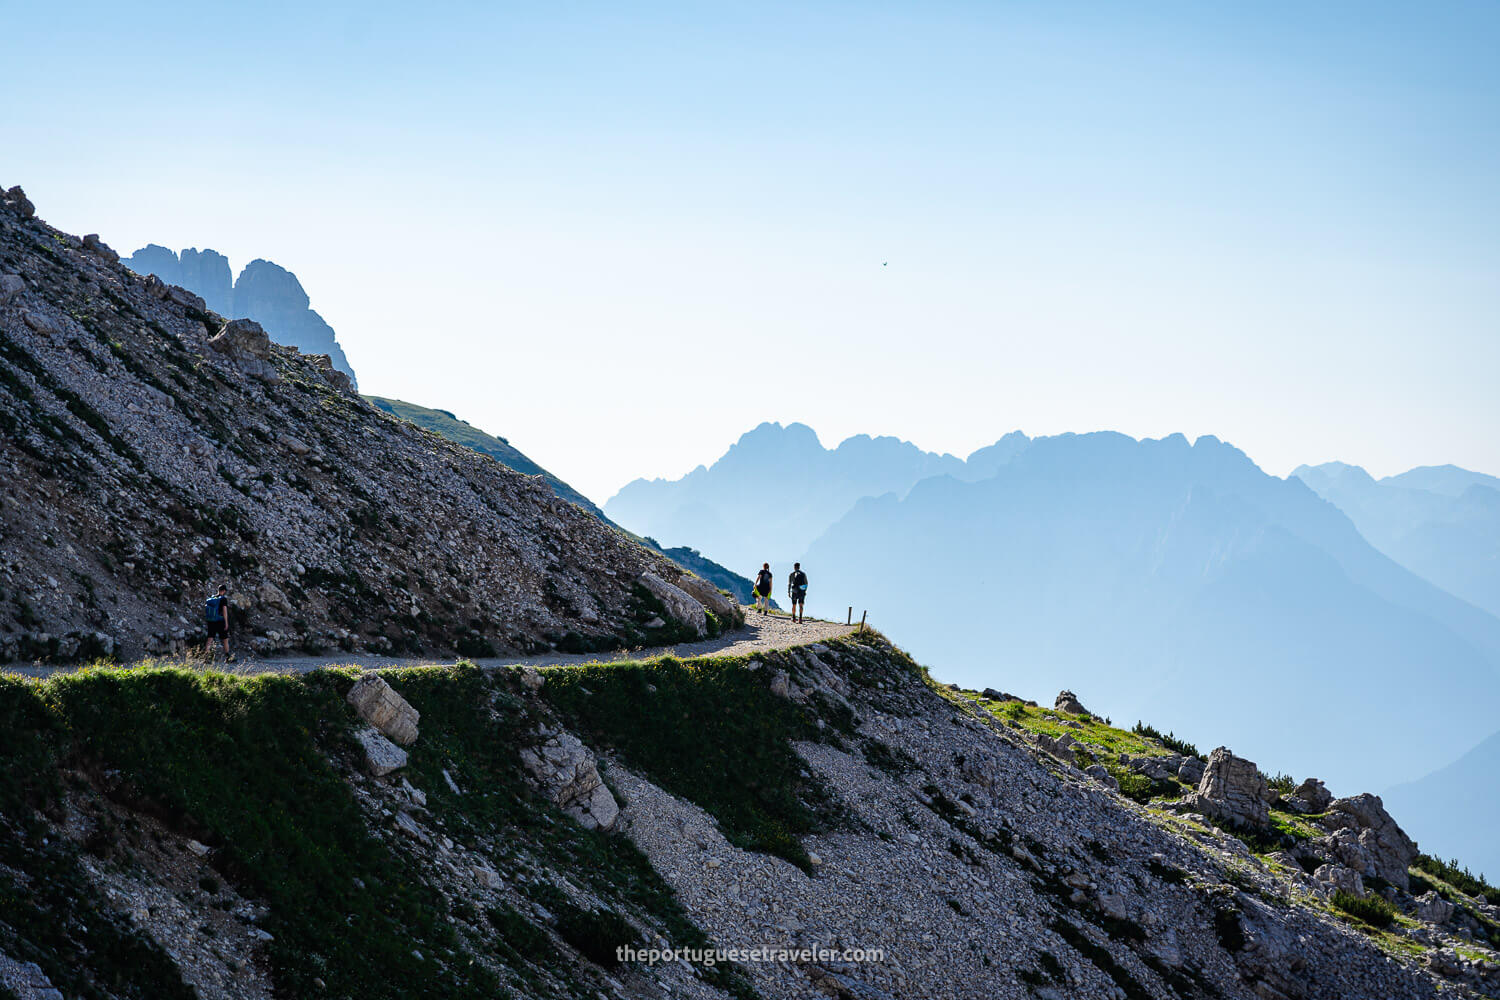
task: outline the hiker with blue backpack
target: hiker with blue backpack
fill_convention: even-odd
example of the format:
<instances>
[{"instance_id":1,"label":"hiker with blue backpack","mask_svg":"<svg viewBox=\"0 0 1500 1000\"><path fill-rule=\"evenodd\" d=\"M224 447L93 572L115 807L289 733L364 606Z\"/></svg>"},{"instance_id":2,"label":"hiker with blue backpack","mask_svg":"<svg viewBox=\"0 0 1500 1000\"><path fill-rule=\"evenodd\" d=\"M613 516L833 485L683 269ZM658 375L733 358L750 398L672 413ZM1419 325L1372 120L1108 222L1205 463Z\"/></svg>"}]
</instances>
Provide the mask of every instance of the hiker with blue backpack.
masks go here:
<instances>
[{"instance_id":1,"label":"hiker with blue backpack","mask_svg":"<svg viewBox=\"0 0 1500 1000\"><path fill-rule=\"evenodd\" d=\"M801 570L800 563L794 563L794 569L788 579L788 595L792 605L791 612L794 621L799 623L805 620L805 597L808 585L807 575Z\"/></svg>"},{"instance_id":2,"label":"hiker with blue backpack","mask_svg":"<svg viewBox=\"0 0 1500 1000\"><path fill-rule=\"evenodd\" d=\"M216 637L221 640L226 664L234 661L229 649L230 613L230 604L227 585L221 584L214 595L209 597L205 604L205 616L207 632L207 641L204 652L206 661L212 664L214 657L213 648Z\"/></svg>"}]
</instances>

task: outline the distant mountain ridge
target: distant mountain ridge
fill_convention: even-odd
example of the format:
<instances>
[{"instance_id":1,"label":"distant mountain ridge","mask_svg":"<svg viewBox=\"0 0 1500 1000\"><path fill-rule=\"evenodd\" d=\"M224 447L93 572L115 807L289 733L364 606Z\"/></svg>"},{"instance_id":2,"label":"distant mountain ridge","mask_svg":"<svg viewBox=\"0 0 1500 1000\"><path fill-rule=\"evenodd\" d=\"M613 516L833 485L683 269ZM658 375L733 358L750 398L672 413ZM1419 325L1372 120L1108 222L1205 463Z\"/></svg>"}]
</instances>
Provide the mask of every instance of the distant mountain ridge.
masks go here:
<instances>
[{"instance_id":1,"label":"distant mountain ridge","mask_svg":"<svg viewBox=\"0 0 1500 1000\"><path fill-rule=\"evenodd\" d=\"M1197 720L1236 746L1257 747L1266 762L1301 760L1341 782L1368 785L1384 774L1416 776L1457 756L1491 726L1500 702L1500 621L1447 594L1371 548L1345 516L1297 480L1268 477L1239 450L1208 436L1191 445L1178 434L1155 442L1101 433L1038 439L991 478L977 483L929 478L905 496L864 499L809 548L803 560L833 605L868 605L921 654L963 667L960 680L1013 683L1008 671L1036 672L1039 684L1093 692L1123 713ZM1393 745L1369 731L1441 714L1448 721L1416 747ZM980 647L954 622L983 622L994 643Z\"/></svg>"},{"instance_id":2,"label":"distant mountain ridge","mask_svg":"<svg viewBox=\"0 0 1500 1000\"><path fill-rule=\"evenodd\" d=\"M311 354L328 354L336 368L356 382L355 374L331 326L310 306L310 300L295 274L267 260L257 258L243 268L237 280L233 279L227 258L213 250L185 249L178 254L165 247L150 243L121 262L140 275L154 274L166 283L179 285L203 297L208 309L228 317L253 319L263 325L274 341Z\"/></svg>"},{"instance_id":3,"label":"distant mountain ridge","mask_svg":"<svg viewBox=\"0 0 1500 1000\"><path fill-rule=\"evenodd\" d=\"M935 476L983 479L1026 445L1028 439L1017 431L964 461L951 455L928 452L894 437L853 436L832 449L824 448L813 429L801 423L765 423L746 433L711 467L700 466L678 481L636 479L624 487L604 505L609 516L634 531L662 539L667 545L690 540L713 558L738 568L757 568L767 559L777 564L795 558L825 528L863 497L905 492L917 482Z\"/></svg>"},{"instance_id":4,"label":"distant mountain ridge","mask_svg":"<svg viewBox=\"0 0 1500 1000\"><path fill-rule=\"evenodd\" d=\"M1292 473L1345 512L1371 544L1423 578L1491 613L1500 615L1500 479L1454 466L1422 467L1377 481L1362 468L1332 461L1318 466L1301 466Z\"/></svg>"}]
</instances>

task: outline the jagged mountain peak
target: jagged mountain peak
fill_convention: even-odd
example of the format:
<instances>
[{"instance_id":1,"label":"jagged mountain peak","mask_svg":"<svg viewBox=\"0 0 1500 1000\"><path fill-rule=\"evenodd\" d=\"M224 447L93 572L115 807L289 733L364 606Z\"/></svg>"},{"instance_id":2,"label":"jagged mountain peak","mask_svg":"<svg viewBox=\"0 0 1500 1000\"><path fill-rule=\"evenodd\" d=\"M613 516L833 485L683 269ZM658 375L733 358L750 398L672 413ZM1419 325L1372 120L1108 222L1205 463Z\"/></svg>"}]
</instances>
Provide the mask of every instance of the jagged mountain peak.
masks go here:
<instances>
[{"instance_id":1,"label":"jagged mountain peak","mask_svg":"<svg viewBox=\"0 0 1500 1000\"><path fill-rule=\"evenodd\" d=\"M235 280L227 258L215 250L190 248L177 253L156 244L149 244L122 262L141 275L154 274L166 283L179 285L203 297L207 307L222 315L244 317L258 321L275 341L311 354L328 354L335 369L344 372L357 385L354 372L332 327L310 305L310 298L294 272L261 257L246 265Z\"/></svg>"}]
</instances>

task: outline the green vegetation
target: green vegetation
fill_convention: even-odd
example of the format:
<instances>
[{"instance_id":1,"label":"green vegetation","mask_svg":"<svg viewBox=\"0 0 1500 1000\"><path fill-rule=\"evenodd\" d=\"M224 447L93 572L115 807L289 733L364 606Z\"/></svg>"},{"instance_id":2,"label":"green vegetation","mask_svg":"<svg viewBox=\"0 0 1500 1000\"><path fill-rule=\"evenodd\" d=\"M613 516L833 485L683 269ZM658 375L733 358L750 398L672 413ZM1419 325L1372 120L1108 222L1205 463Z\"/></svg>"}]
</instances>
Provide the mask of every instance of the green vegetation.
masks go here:
<instances>
[{"instance_id":1,"label":"green vegetation","mask_svg":"<svg viewBox=\"0 0 1500 1000\"><path fill-rule=\"evenodd\" d=\"M349 725L330 676L303 681L271 675L245 679L173 670L143 672L89 671L48 682L64 726L81 739L79 750L123 771L139 795L155 804L178 826L221 848L222 868L232 881L249 886L271 905L272 954L278 983L294 993L312 993L320 977L331 993L396 996L391 984L402 981L460 996L479 996L488 983L459 982L411 956L412 948L436 952L454 947L438 898L416 878L388 876L403 867L368 833L349 787L318 751ZM330 911L349 916L349 921L327 919Z\"/></svg>"},{"instance_id":2,"label":"green vegetation","mask_svg":"<svg viewBox=\"0 0 1500 1000\"><path fill-rule=\"evenodd\" d=\"M1375 928L1387 928L1395 920L1397 912L1394 906L1380 897L1372 894L1361 897L1343 890L1337 890L1332 897L1331 904L1333 908L1363 923Z\"/></svg>"},{"instance_id":3,"label":"green vegetation","mask_svg":"<svg viewBox=\"0 0 1500 1000\"><path fill-rule=\"evenodd\" d=\"M550 671L543 694L591 743L616 748L625 763L644 772L663 788L696 802L719 820L728 839L738 846L775 854L808 869L808 857L797 838L832 819L829 795L816 781L803 776L802 762L790 745L790 741L821 738L811 712L769 692L772 665L752 672L740 658L715 658L683 662L670 657L649 661L575 667Z\"/></svg>"},{"instance_id":4,"label":"green vegetation","mask_svg":"<svg viewBox=\"0 0 1500 1000\"><path fill-rule=\"evenodd\" d=\"M492 971L497 959L531 996L554 992L540 974L570 983L563 995L579 995L579 967L561 958L546 929L510 907L495 907L483 918L463 899L451 903L429 882L418 856L375 837L342 768L353 764L352 713L342 700L353 676L340 672L242 677L150 667L93 669L39 683L0 678L0 878L0 952L37 963L67 995L190 998L170 959L128 924L94 909L95 891L79 867L76 849L26 817L57 809L60 772L114 775L109 796L213 847L215 874L198 880L200 890L217 896L223 881L268 904L269 957L278 991L286 995L491 997L508 995L506 983ZM429 822L467 846L484 851L498 869L543 867L577 883L603 906L557 905L558 934L597 961L614 961L613 945L642 925L682 946L703 948L708 942L634 845L561 819L523 781L516 752L535 725L504 683L467 664L450 670L412 670L387 675L422 714L421 732L403 776L428 792ZM703 976L737 996L749 993L742 973L719 966ZM481 963L464 953L475 944L458 930L479 935L491 958ZM129 851L104 835L94 849ZM449 776L469 794L451 791Z\"/></svg>"},{"instance_id":5,"label":"green vegetation","mask_svg":"<svg viewBox=\"0 0 1500 1000\"><path fill-rule=\"evenodd\" d=\"M1017 701L997 702L972 692L964 692L965 696L1000 717L1017 724L1028 731L1056 738L1066 735L1093 749L1105 769L1119 784L1121 794L1143 805L1154 798L1178 798L1185 787L1174 779L1154 780L1119 763L1121 756L1137 757L1164 756L1182 746L1191 747L1178 741L1170 744L1151 727L1138 725L1131 731L1115 728L1107 721L1091 715L1064 716L1051 709L1027 705ZM1082 768L1094 762L1081 753L1076 762Z\"/></svg>"},{"instance_id":6,"label":"green vegetation","mask_svg":"<svg viewBox=\"0 0 1500 1000\"><path fill-rule=\"evenodd\" d=\"M1161 745L1137 733L1125 731L1106 724L1102 719L1090 716L1067 716L1047 708L1029 706L1017 701L997 702L972 692L963 692L966 696L997 715L1017 723L1030 732L1044 734L1055 738L1067 735L1113 757L1123 754L1134 756L1162 756L1169 752Z\"/></svg>"},{"instance_id":7,"label":"green vegetation","mask_svg":"<svg viewBox=\"0 0 1500 1000\"><path fill-rule=\"evenodd\" d=\"M1195 757L1201 757L1197 747L1192 743L1176 738L1174 733L1161 734L1156 728L1148 724L1143 724L1139 719L1131 731L1136 734L1158 742L1171 751L1184 756Z\"/></svg>"},{"instance_id":8,"label":"green vegetation","mask_svg":"<svg viewBox=\"0 0 1500 1000\"><path fill-rule=\"evenodd\" d=\"M1461 868L1457 858L1446 862L1425 854L1420 854L1413 867L1425 874L1438 878L1459 891L1470 896L1483 899L1492 905L1500 905L1500 890L1486 881L1483 875L1476 876L1466 867Z\"/></svg>"}]
</instances>

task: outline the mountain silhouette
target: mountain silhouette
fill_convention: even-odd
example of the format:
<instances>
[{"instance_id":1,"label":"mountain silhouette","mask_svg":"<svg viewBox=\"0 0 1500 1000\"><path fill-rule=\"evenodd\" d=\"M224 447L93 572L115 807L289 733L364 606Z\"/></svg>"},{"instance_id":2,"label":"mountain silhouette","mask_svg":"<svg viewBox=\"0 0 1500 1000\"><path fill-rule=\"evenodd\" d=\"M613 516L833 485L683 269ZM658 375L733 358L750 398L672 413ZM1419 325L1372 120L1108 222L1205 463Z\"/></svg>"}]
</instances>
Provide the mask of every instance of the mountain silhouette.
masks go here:
<instances>
[{"instance_id":1,"label":"mountain silhouette","mask_svg":"<svg viewBox=\"0 0 1500 1000\"><path fill-rule=\"evenodd\" d=\"M1337 462L1299 467L1293 474L1346 513L1370 543L1405 567L1446 590L1494 614L1500 615L1500 479L1452 466L1423 467L1377 481L1362 468Z\"/></svg>"},{"instance_id":2,"label":"mountain silhouette","mask_svg":"<svg viewBox=\"0 0 1500 1000\"><path fill-rule=\"evenodd\" d=\"M1493 877L1500 872L1500 843L1494 833L1500 823L1500 797L1495 796L1496 775L1500 773L1500 732L1496 732L1457 760L1416 781L1389 788L1382 796L1386 804L1429 854L1446 859L1457 857L1477 871Z\"/></svg>"},{"instance_id":3,"label":"mountain silhouette","mask_svg":"<svg viewBox=\"0 0 1500 1000\"><path fill-rule=\"evenodd\" d=\"M904 492L920 480L941 475L971 477L968 464L951 455L931 453L893 437L854 436L832 449L825 448L811 428L799 423L766 423L745 434L711 467L700 466L678 481L636 479L624 487L604 505L607 516L633 531L673 544L690 543L731 568L756 567L768 559L778 566L787 563L862 497ZM1026 436L1017 432L979 453L978 469L986 476L1026 445Z\"/></svg>"},{"instance_id":4,"label":"mountain silhouette","mask_svg":"<svg viewBox=\"0 0 1500 1000\"><path fill-rule=\"evenodd\" d=\"M1137 441L1115 433L1038 438L985 481L929 478L906 493L862 500L809 548L802 560L816 582L810 604L830 611L852 603L907 640L917 656L959 668L955 680L1038 693L1062 686L1085 692L1123 718L1192 720L1190 731L1254 752L1264 766L1313 766L1337 788L1378 787L1403 774L1414 778L1457 757L1490 725L1500 701L1500 622L1414 575L1371 547L1345 515L1298 480L1267 476L1240 451L1211 437ZM1417 744L1389 738L1424 718L1445 719ZM975 642L976 626L990 641Z\"/></svg>"}]
</instances>

